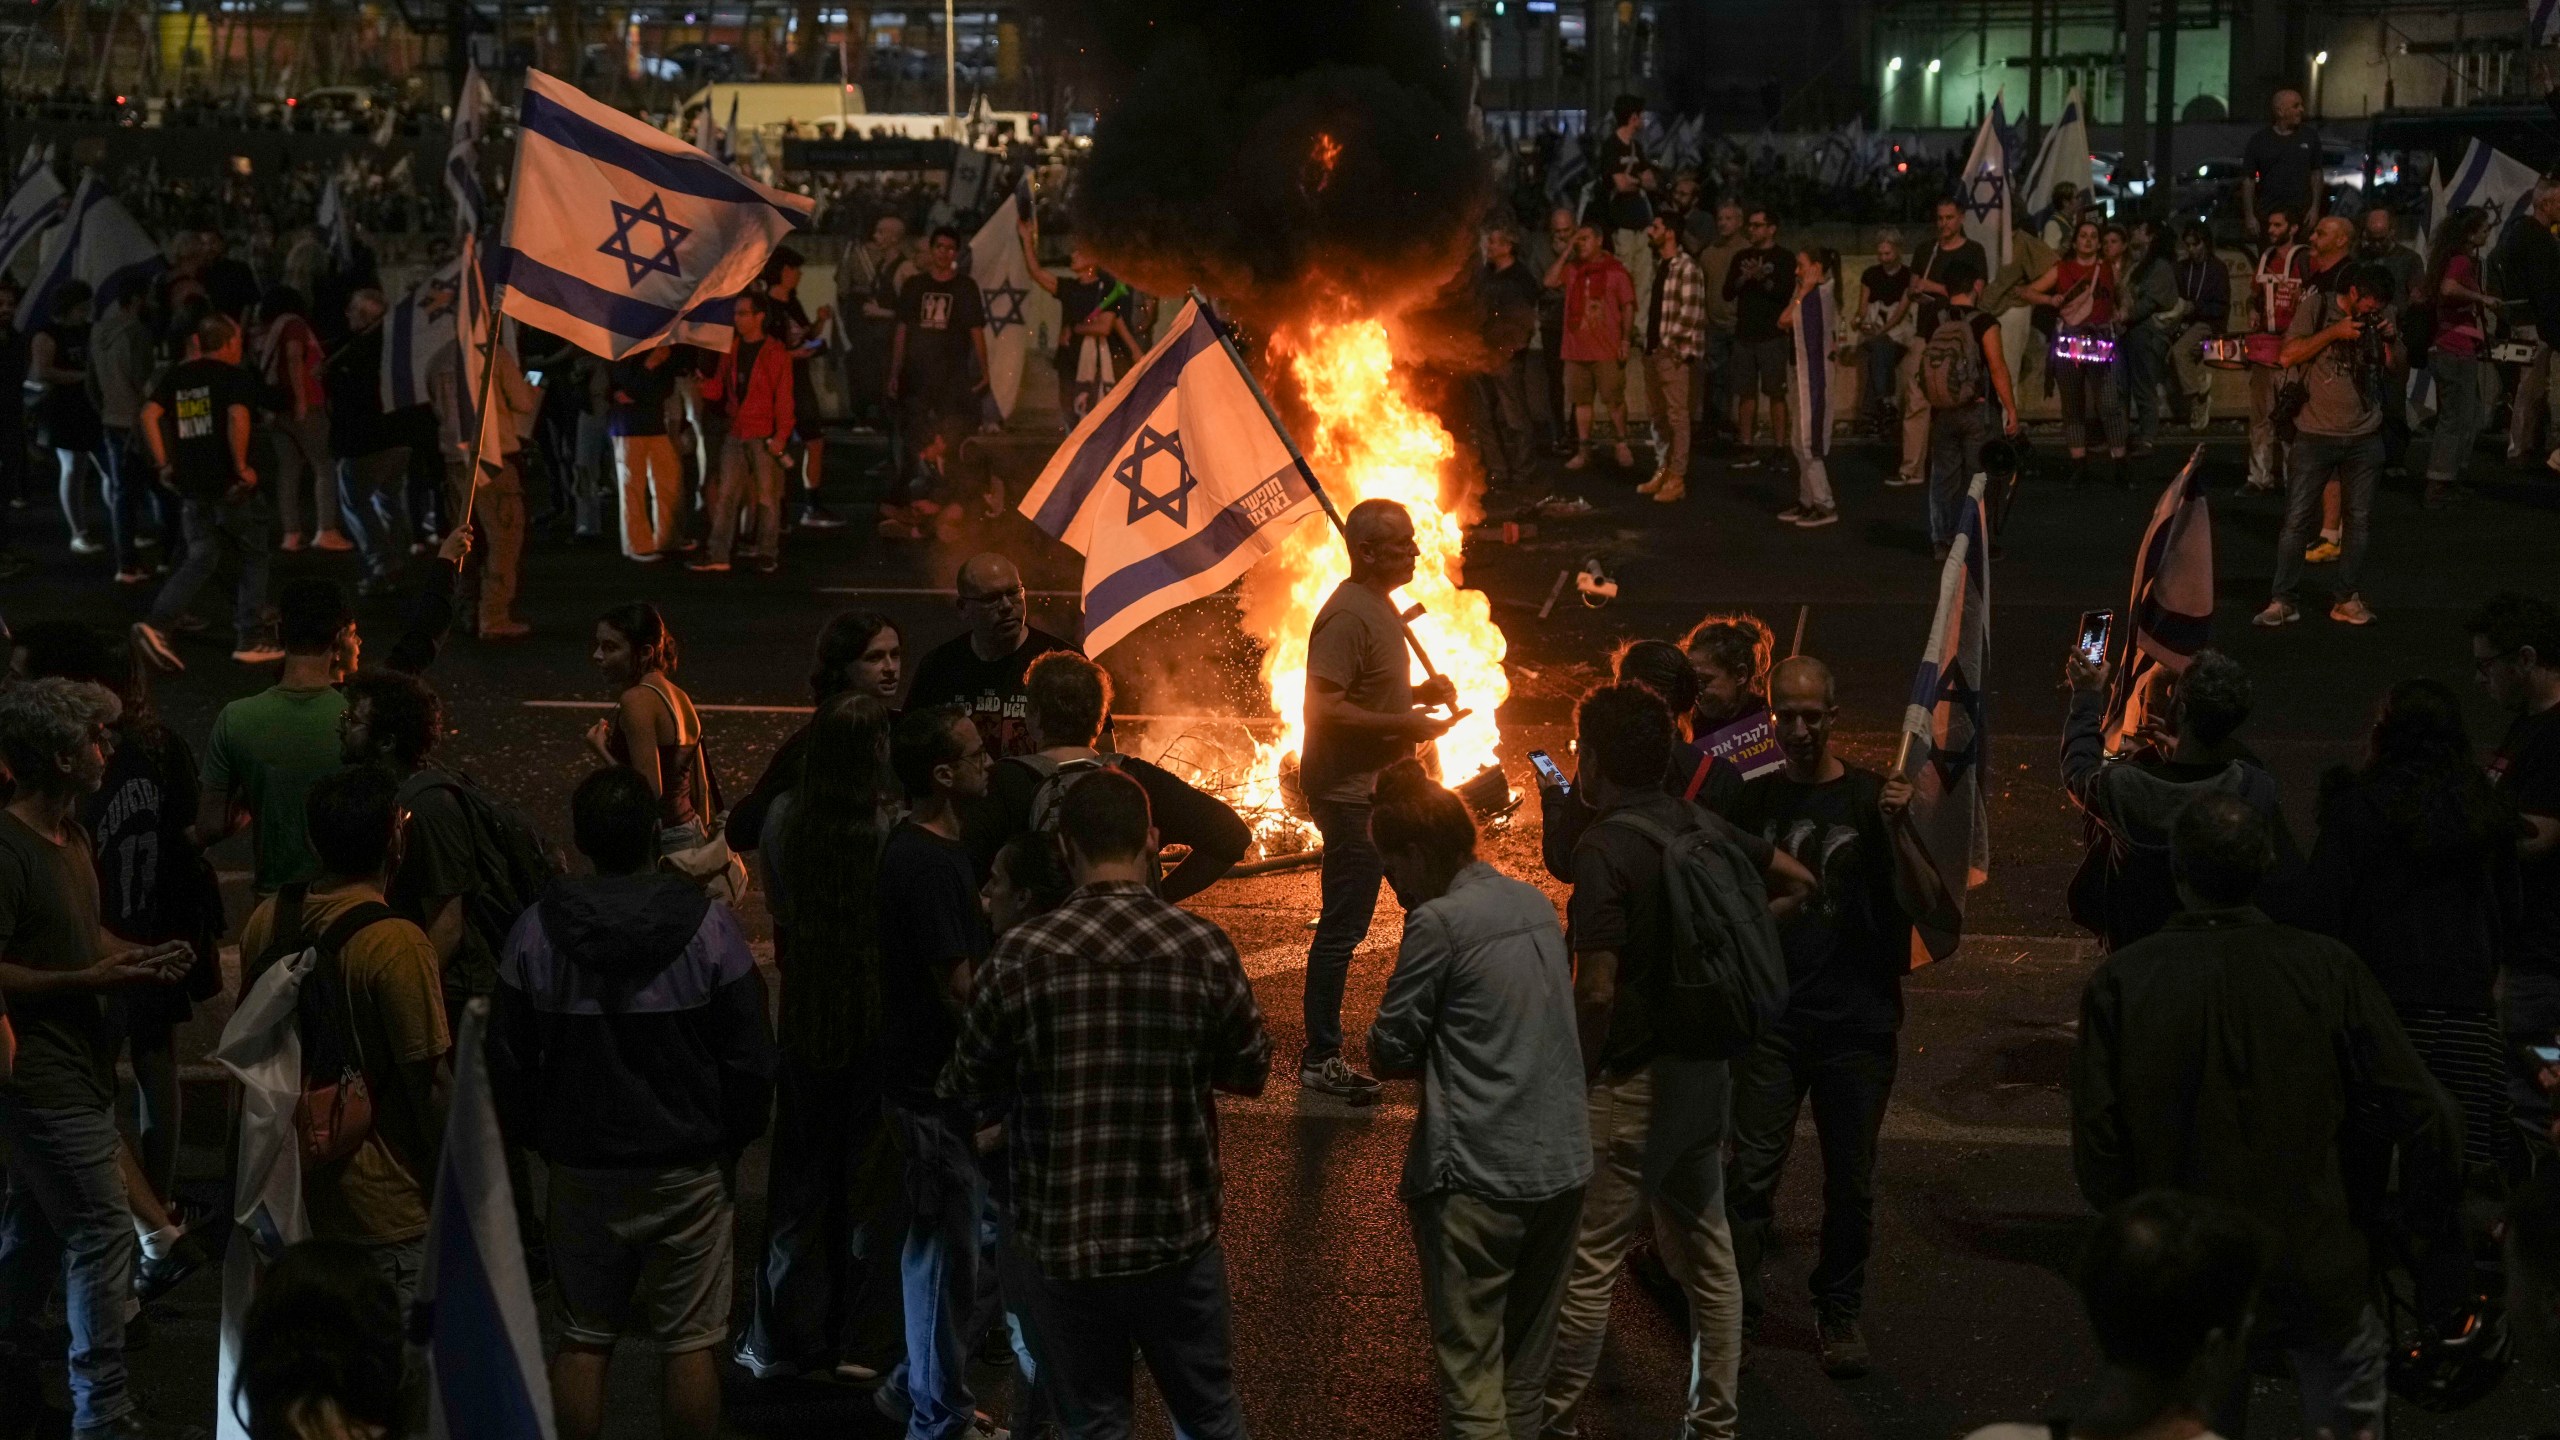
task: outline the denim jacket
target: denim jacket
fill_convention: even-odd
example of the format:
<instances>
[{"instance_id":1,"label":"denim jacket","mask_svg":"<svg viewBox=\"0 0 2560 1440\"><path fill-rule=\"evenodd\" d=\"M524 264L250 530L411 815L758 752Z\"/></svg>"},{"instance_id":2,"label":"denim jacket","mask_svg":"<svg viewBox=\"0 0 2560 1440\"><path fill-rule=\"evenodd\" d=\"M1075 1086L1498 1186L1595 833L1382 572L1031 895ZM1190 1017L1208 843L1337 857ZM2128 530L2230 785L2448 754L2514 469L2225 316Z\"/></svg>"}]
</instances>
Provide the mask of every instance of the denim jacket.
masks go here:
<instances>
[{"instance_id":1,"label":"denim jacket","mask_svg":"<svg viewBox=\"0 0 2560 1440\"><path fill-rule=\"evenodd\" d=\"M1447 1189L1493 1200L1539 1200L1587 1183L1592 1171L1585 1084L1576 1027L1569 956L1554 907L1542 892L1479 861L1460 870L1446 894L1409 912L1394 972L1367 1041L1371 1060L1387 1070L1422 1070L1422 1099L1400 1191L1407 1201Z\"/></svg>"}]
</instances>

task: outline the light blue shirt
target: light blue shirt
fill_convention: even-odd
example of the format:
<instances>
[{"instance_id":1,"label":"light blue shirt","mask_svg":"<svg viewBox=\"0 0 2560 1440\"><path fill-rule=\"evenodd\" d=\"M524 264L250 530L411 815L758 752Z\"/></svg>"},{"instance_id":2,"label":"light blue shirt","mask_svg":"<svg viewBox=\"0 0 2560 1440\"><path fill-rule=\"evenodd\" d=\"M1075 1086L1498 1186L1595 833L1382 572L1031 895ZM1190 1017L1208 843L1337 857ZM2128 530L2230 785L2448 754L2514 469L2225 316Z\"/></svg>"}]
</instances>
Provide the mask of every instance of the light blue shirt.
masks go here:
<instances>
[{"instance_id":1,"label":"light blue shirt","mask_svg":"<svg viewBox=\"0 0 2560 1440\"><path fill-rule=\"evenodd\" d=\"M1585 1081L1576 1026L1568 950L1554 907L1542 892L1478 860L1458 872L1447 894L1409 912L1396 965L1367 1042L1371 1062L1392 1070L1422 1070L1422 1100L1399 1194L1408 1201L1443 1190L1496 1200L1539 1200L1587 1183L1592 1173Z\"/></svg>"}]
</instances>

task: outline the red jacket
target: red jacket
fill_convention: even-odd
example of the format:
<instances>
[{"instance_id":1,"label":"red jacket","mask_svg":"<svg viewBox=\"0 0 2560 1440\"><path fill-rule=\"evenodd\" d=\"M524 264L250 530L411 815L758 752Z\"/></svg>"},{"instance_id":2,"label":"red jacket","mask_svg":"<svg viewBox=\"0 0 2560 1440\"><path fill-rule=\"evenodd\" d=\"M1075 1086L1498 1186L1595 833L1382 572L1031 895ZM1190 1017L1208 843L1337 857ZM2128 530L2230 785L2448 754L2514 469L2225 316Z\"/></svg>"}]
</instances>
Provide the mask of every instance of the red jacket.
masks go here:
<instances>
[{"instance_id":1,"label":"red jacket","mask_svg":"<svg viewBox=\"0 0 2560 1440\"><path fill-rule=\"evenodd\" d=\"M731 436L748 441L790 435L796 424L792 363L786 343L770 334L760 344L751 370L742 380L738 373L738 342L734 341L730 351L721 356L703 388L704 398L720 403L729 420Z\"/></svg>"}]
</instances>

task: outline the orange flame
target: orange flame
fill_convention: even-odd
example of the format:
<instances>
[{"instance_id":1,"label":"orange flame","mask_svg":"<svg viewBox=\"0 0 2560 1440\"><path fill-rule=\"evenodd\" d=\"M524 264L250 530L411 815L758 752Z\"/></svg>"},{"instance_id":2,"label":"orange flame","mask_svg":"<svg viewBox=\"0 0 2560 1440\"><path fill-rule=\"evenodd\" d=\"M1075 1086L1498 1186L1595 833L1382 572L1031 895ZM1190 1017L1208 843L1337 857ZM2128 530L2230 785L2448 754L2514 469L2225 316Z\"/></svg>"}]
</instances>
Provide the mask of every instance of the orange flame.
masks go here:
<instances>
[{"instance_id":1,"label":"orange flame","mask_svg":"<svg viewBox=\"0 0 2560 1440\"><path fill-rule=\"evenodd\" d=\"M1312 188L1320 193L1328 186L1343 148L1340 142L1328 133L1318 133L1310 152L1310 161L1313 168Z\"/></svg>"},{"instance_id":2,"label":"orange flame","mask_svg":"<svg viewBox=\"0 0 2560 1440\"><path fill-rule=\"evenodd\" d=\"M1342 512L1372 498L1395 500L1413 514L1420 551L1415 577L1398 598L1425 607L1411 629L1436 666L1455 683L1459 705L1473 712L1438 742L1441 780L1454 785L1499 762L1496 709L1507 696L1506 643L1483 593L1462 587L1465 515L1442 504L1442 471L1456 457L1455 443L1436 417L1407 398L1396 377L1388 332L1378 320L1319 323L1274 338L1315 417L1314 434L1300 436L1319 479ZM1277 742L1262 745L1239 808L1255 811L1267 844L1291 829L1278 804L1277 775L1282 758L1301 750L1307 638L1314 616L1349 569L1343 541L1320 515L1306 521L1248 577L1243 590L1243 626L1264 645L1262 676L1283 729Z\"/></svg>"}]
</instances>

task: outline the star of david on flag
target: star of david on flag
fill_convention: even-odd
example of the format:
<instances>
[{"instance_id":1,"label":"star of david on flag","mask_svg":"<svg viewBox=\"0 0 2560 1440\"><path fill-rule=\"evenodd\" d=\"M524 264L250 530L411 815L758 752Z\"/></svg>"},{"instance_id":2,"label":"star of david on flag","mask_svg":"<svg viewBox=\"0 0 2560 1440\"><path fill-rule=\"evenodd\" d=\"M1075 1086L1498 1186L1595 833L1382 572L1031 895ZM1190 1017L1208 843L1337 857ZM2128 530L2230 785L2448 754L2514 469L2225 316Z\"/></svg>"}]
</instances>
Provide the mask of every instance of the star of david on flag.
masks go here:
<instances>
[{"instance_id":1,"label":"star of david on flag","mask_svg":"<svg viewBox=\"0 0 2560 1440\"><path fill-rule=\"evenodd\" d=\"M727 348L734 299L757 277L784 236L809 222L815 201L751 181L687 143L597 102L566 82L538 71L527 73L509 212L491 267L503 312L611 359L669 342Z\"/></svg>"},{"instance_id":2,"label":"star of david on flag","mask_svg":"<svg viewBox=\"0 0 2560 1440\"><path fill-rule=\"evenodd\" d=\"M2001 133L2004 121L2001 98L1995 94L1957 184L1955 198L1961 208L1966 236L1982 245L1986 259L1995 273L2009 261L2013 203L2010 163Z\"/></svg>"},{"instance_id":3,"label":"star of david on flag","mask_svg":"<svg viewBox=\"0 0 2560 1440\"><path fill-rule=\"evenodd\" d=\"M987 326L986 358L989 388L1001 415L1010 416L1016 403L1029 348L1030 324L1025 308L1035 282L1020 233L1021 222L1032 214L1027 177L991 213L971 241L968 272L981 287ZM1060 403L1062 412L1068 408L1063 396Z\"/></svg>"},{"instance_id":4,"label":"star of david on flag","mask_svg":"<svg viewBox=\"0 0 2560 1440\"><path fill-rule=\"evenodd\" d=\"M1023 308L1028 292L1008 279L1004 283L984 290L987 323L991 338L1001 337L1008 329L1026 324Z\"/></svg>"},{"instance_id":5,"label":"star of david on flag","mask_svg":"<svg viewBox=\"0 0 2560 1440\"><path fill-rule=\"evenodd\" d=\"M1096 656L1148 620L1187 601L1214 595L1277 546L1318 505L1282 435L1268 416L1208 316L1196 301L1187 304L1159 342L1075 428L1021 501L1020 512L1045 532L1085 555L1083 648Z\"/></svg>"},{"instance_id":6,"label":"star of david on flag","mask_svg":"<svg viewBox=\"0 0 2560 1440\"><path fill-rule=\"evenodd\" d=\"M1974 477L1940 579L1935 616L1905 714L1899 773L1913 785L1907 822L1929 858L1939 903L1914 916L1914 964L1947 957L1960 942L1965 891L1987 880L1989 848L1984 779L1987 763L1989 565L1986 547L1985 476Z\"/></svg>"}]
</instances>

